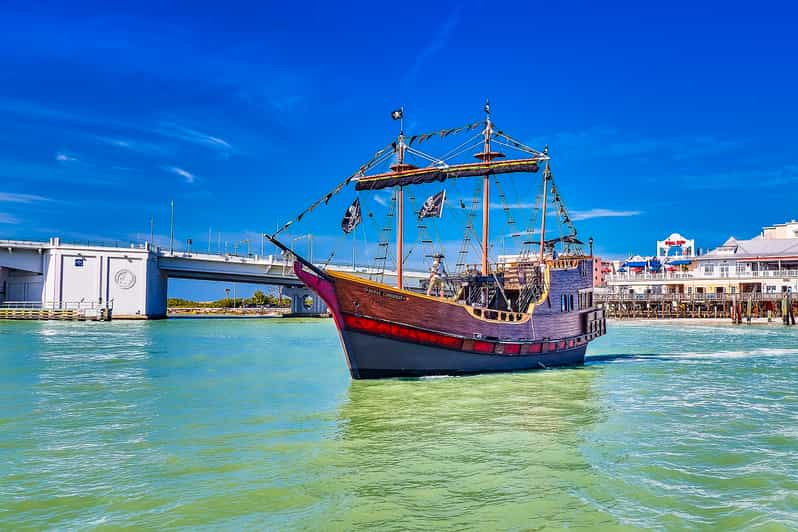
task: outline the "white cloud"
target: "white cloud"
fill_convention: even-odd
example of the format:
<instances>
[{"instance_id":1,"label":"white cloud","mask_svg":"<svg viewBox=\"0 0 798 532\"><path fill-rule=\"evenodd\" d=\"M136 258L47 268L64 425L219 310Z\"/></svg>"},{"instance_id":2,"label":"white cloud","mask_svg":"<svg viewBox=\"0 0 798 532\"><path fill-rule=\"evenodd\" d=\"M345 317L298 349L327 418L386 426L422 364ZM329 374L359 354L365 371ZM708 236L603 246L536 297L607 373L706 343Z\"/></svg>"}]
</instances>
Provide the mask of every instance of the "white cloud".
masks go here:
<instances>
[{"instance_id":1,"label":"white cloud","mask_svg":"<svg viewBox=\"0 0 798 532\"><path fill-rule=\"evenodd\" d=\"M195 175L181 168L177 167L169 167L168 169L169 171L178 175L184 178L187 183L194 183L195 179Z\"/></svg>"},{"instance_id":2,"label":"white cloud","mask_svg":"<svg viewBox=\"0 0 798 532\"><path fill-rule=\"evenodd\" d=\"M56 160L60 162L74 162L78 160L77 158L68 155L62 152L58 152L55 157Z\"/></svg>"},{"instance_id":3,"label":"white cloud","mask_svg":"<svg viewBox=\"0 0 798 532\"><path fill-rule=\"evenodd\" d=\"M508 203L504 204L498 203L491 203L491 209L502 209L506 208L513 209L528 209L539 208L539 205L531 202L517 202L515 203Z\"/></svg>"},{"instance_id":4,"label":"white cloud","mask_svg":"<svg viewBox=\"0 0 798 532\"><path fill-rule=\"evenodd\" d=\"M6 213L0 213L0 224L19 224L20 222L18 219Z\"/></svg>"},{"instance_id":5,"label":"white cloud","mask_svg":"<svg viewBox=\"0 0 798 532\"><path fill-rule=\"evenodd\" d=\"M174 138L188 142L201 145L209 146L227 154L233 151L232 145L225 140L219 137L210 135L193 129L172 123L163 123L159 133L164 136Z\"/></svg>"},{"instance_id":6,"label":"white cloud","mask_svg":"<svg viewBox=\"0 0 798 532\"><path fill-rule=\"evenodd\" d=\"M407 81L412 81L423 67L429 60L434 55L447 47L457 25L459 21L460 6L458 6L443 23L438 25L437 30L425 47L418 52L412 65L403 78Z\"/></svg>"},{"instance_id":7,"label":"white cloud","mask_svg":"<svg viewBox=\"0 0 798 532\"><path fill-rule=\"evenodd\" d=\"M642 211L634 210L616 210L610 209L597 208L584 211L571 211L571 217L573 221L587 220L588 219L610 217L627 217L636 216L642 214Z\"/></svg>"},{"instance_id":8,"label":"white cloud","mask_svg":"<svg viewBox=\"0 0 798 532\"><path fill-rule=\"evenodd\" d=\"M0 192L0 202L17 203L32 203L42 201L50 201L49 198L37 195L32 194L16 193L10 193Z\"/></svg>"}]
</instances>

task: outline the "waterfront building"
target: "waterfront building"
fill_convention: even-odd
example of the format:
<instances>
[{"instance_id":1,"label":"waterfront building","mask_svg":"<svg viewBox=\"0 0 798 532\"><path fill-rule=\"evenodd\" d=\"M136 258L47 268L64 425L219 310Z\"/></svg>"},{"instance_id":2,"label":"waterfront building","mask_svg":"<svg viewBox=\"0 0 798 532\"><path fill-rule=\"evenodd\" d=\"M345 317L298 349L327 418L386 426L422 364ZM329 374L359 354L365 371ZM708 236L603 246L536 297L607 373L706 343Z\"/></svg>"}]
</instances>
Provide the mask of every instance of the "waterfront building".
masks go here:
<instances>
[{"instance_id":1,"label":"waterfront building","mask_svg":"<svg viewBox=\"0 0 798 532\"><path fill-rule=\"evenodd\" d=\"M662 241L658 241L656 257L663 266L656 269L645 267L622 267L607 276L607 290L612 293L625 294L679 294L701 296L708 295L758 293L770 294L793 293L798 292L798 222L794 221L763 228L760 234L753 238L742 240L730 237L721 245L702 255L696 253L695 242L675 234ZM676 247L680 248L678 255L670 252Z\"/></svg>"}]
</instances>

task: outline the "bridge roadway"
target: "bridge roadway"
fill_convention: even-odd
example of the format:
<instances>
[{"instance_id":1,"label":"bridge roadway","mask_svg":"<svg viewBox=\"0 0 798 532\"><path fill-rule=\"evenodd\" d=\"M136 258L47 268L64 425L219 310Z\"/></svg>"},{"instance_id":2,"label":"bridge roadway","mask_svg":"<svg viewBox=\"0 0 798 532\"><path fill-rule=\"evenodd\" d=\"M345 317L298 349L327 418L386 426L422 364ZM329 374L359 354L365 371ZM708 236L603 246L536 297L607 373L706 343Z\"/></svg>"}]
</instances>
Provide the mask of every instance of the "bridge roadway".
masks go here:
<instances>
[{"instance_id":1,"label":"bridge roadway","mask_svg":"<svg viewBox=\"0 0 798 532\"><path fill-rule=\"evenodd\" d=\"M193 279L291 286L302 286L293 271L292 263L279 256L272 255L262 256L254 255L250 257L244 256L191 253L170 253L162 250L158 252L159 269L171 278ZM354 274L366 278L379 272L371 267L352 267L352 265L336 264L324 264L316 263L318 267ZM405 286L419 286L418 282L429 276L424 272L404 271ZM391 285L396 284L396 272L392 270L385 270L382 282Z\"/></svg>"},{"instance_id":2,"label":"bridge roadway","mask_svg":"<svg viewBox=\"0 0 798 532\"><path fill-rule=\"evenodd\" d=\"M128 247L97 246L62 243L59 238L51 238L49 242L0 240L0 301L41 301L43 305L62 306L68 302L92 302L112 306L114 317L155 318L165 316L168 278L175 278L285 286L284 294L292 298L293 312L319 313L325 310L323 303L304 287L294 274L291 262L280 256L242 256L168 251L145 244ZM366 278L376 273L372 268L338 264L328 265L317 266L355 274ZM405 271L405 287L420 286L419 282L427 277L425 272ZM381 281L390 285L396 283L396 272L386 270Z\"/></svg>"}]
</instances>

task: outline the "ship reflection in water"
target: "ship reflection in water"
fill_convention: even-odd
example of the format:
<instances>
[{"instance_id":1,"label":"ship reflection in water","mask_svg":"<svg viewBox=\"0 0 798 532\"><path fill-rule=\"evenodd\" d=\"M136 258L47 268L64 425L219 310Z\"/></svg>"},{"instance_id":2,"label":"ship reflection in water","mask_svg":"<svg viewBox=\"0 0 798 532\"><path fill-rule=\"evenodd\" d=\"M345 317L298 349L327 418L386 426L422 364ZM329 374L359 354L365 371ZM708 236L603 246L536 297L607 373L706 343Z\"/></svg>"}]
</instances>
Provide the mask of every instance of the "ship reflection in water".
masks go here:
<instances>
[{"instance_id":1,"label":"ship reflection in water","mask_svg":"<svg viewBox=\"0 0 798 532\"><path fill-rule=\"evenodd\" d=\"M586 526L607 521L607 517L593 511L581 512L577 518L563 513L563 505L576 504L592 488L601 493L591 480L581 480L587 467L579 452L584 435L602 414L591 389L597 373L588 369L575 370L457 378L450 377L380 382L353 382L338 417L338 443L329 455L324 452L318 460L335 462L336 477L333 481L348 495L349 504L332 509L329 521L345 528L377 528L399 524L409 529L443 525L461 529L478 525L486 529L549 526Z\"/></svg>"}]
</instances>

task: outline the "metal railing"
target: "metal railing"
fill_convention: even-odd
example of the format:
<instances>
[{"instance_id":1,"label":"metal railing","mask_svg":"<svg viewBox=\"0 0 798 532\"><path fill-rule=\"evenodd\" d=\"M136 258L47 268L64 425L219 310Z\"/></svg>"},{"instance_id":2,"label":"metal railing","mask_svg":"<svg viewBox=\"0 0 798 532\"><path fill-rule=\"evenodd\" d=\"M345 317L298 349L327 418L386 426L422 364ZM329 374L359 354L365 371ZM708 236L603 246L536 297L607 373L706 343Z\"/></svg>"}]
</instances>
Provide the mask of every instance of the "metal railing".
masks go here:
<instances>
[{"instance_id":1,"label":"metal railing","mask_svg":"<svg viewBox=\"0 0 798 532\"><path fill-rule=\"evenodd\" d=\"M739 279L798 278L798 270L766 270L739 272L733 271L727 272L707 273L695 271L690 272L640 273L627 272L611 273L606 276L606 281L658 281L681 280L699 279L703 280L720 279Z\"/></svg>"},{"instance_id":2,"label":"metal railing","mask_svg":"<svg viewBox=\"0 0 798 532\"><path fill-rule=\"evenodd\" d=\"M740 292L740 293L671 294L644 294L622 293L594 293L594 300L601 303L616 302L674 302L679 303L683 302L687 303L702 302L745 302L749 300L753 302L764 301L769 301L771 302L780 301L785 297L785 293Z\"/></svg>"},{"instance_id":3,"label":"metal railing","mask_svg":"<svg viewBox=\"0 0 798 532\"><path fill-rule=\"evenodd\" d=\"M91 310L112 309L113 301L109 303L105 303L81 301L44 301L4 301L0 303L0 308L28 309L35 310L71 310L84 311Z\"/></svg>"}]
</instances>

